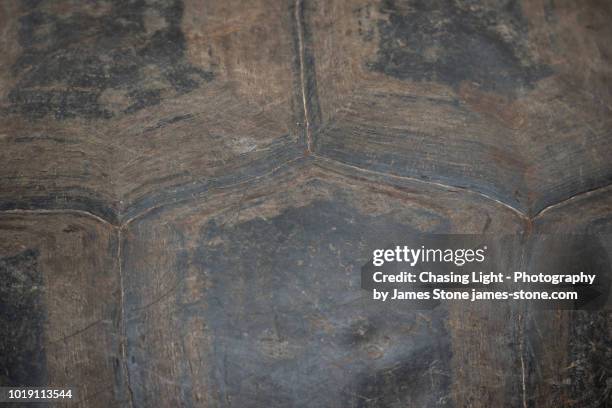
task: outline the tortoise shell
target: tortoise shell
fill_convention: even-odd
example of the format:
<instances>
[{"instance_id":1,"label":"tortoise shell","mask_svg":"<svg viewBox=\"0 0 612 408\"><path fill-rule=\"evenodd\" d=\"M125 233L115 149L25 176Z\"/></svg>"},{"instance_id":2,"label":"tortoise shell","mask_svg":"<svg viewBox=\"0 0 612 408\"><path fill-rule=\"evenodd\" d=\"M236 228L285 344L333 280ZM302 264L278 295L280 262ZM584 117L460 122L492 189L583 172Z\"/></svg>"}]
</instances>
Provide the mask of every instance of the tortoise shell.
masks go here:
<instances>
[{"instance_id":1,"label":"tortoise shell","mask_svg":"<svg viewBox=\"0 0 612 408\"><path fill-rule=\"evenodd\" d=\"M465 308L444 307L418 312L376 308L359 301L359 270L375 246L400 241L407 233L518 234L565 233L611 233L612 126L611 5L603 1L489 0L253 0L69 1L4 1L0 14L2 62L0 66L0 271L6 282L30 282L35 292L17 292L13 283L0 287L6 307L0 318L7 339L0 340L0 381L4 384L78 384L83 406L328 407L455 406L595 406L611 394L602 379L610 375L610 316L604 313L541 312L512 305Z\"/></svg>"}]
</instances>

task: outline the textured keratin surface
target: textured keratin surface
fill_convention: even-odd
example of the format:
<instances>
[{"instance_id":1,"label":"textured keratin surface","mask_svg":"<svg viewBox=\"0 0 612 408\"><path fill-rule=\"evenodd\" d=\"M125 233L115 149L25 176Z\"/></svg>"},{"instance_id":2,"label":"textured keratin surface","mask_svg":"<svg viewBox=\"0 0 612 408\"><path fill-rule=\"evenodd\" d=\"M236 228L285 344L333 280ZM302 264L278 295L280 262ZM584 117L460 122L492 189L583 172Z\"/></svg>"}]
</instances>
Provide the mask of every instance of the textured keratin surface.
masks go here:
<instances>
[{"instance_id":1,"label":"textured keratin surface","mask_svg":"<svg viewBox=\"0 0 612 408\"><path fill-rule=\"evenodd\" d=\"M362 302L359 271L374 247L397 241L410 232L515 234L560 233L612 233L612 3L598 0L125 0L5 0L0 7L0 385L78 385L82 407L556 407L611 407L612 318L606 313L536 311L517 306L441 307L431 311L380 310Z\"/></svg>"}]
</instances>

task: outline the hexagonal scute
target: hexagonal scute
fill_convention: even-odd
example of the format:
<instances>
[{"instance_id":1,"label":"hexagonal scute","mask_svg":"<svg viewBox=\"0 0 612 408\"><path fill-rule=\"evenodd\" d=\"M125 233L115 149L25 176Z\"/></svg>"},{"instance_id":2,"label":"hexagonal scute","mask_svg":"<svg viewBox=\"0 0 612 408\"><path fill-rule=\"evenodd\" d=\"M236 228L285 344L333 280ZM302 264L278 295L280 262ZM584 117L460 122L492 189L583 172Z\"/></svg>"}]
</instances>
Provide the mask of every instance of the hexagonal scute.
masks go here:
<instances>
[{"instance_id":1,"label":"hexagonal scute","mask_svg":"<svg viewBox=\"0 0 612 408\"><path fill-rule=\"evenodd\" d=\"M543 1L468 1L334 0L304 2L304 19L308 29L304 38L311 86L316 86L311 102L313 144L318 154L372 170L473 189L533 215L547 206L582 192L611 183L612 174L610 134L612 130L610 44L612 9L607 2L565 2L561 5Z\"/></svg>"},{"instance_id":2,"label":"hexagonal scute","mask_svg":"<svg viewBox=\"0 0 612 408\"><path fill-rule=\"evenodd\" d=\"M0 214L0 362L0 384L4 386L75 387L79 399L85 406L96 407L118 406L121 402L124 383L116 374L122 363L120 330L121 318L121 286L117 256L118 238L115 229L107 224L80 214L29 214Z\"/></svg>"},{"instance_id":3,"label":"hexagonal scute","mask_svg":"<svg viewBox=\"0 0 612 408\"><path fill-rule=\"evenodd\" d=\"M366 301L360 286L360 268L373 248L382 243L398 242L413 232L442 233L521 232L525 221L509 208L475 194L434 187L417 182L371 175L325 161L303 161L257 181L225 190L197 203L191 202L153 211L131 221L123 235L123 272L126 279L127 361L134 400L143 404L216 406L226 404L248 407L310 407L387 406L395 403L448 406L484 394L496 406L506 405L513 397L515 353L508 341L515 326L507 321L517 312L509 308L463 310L442 308L421 312L375 307ZM491 375L469 375L484 370Z\"/></svg>"},{"instance_id":4,"label":"hexagonal scute","mask_svg":"<svg viewBox=\"0 0 612 408\"><path fill-rule=\"evenodd\" d=\"M612 315L608 310L598 311L581 311L533 311L527 327L529 343L534 345L534 354L539 357L533 361L533 372L539 372L550 377L553 383L570 385L561 387L554 394L540 389L540 384L536 385L535 402L544 406L563 405L568 399L578 406L595 406L606 403L608 385L601 380L608 377L612 369L612 364L609 357L612 321ZM612 188L608 187L582 195L550 208L534 220L534 233L539 234L583 234L599 237L599 242L612 260Z\"/></svg>"},{"instance_id":5,"label":"hexagonal scute","mask_svg":"<svg viewBox=\"0 0 612 408\"><path fill-rule=\"evenodd\" d=\"M0 15L3 32L0 48L4 55L0 70L0 151L6 167L1 179L0 208L69 208L85 210L112 221L155 203L170 201L174 193L206 189L211 181L231 182L242 173L255 174L264 168L272 167L298 151L296 122L292 108L294 104L292 13L289 4L253 0L247 8L237 1L119 1L79 2L63 0L50 1L6 2Z\"/></svg>"}]
</instances>

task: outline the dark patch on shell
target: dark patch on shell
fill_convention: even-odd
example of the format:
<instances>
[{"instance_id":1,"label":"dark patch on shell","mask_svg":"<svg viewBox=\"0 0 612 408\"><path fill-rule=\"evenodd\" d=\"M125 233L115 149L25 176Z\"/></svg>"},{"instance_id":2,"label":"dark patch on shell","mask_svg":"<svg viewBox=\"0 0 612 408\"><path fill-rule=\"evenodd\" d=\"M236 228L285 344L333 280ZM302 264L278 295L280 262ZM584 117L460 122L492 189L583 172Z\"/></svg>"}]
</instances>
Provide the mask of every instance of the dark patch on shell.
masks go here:
<instances>
[{"instance_id":1,"label":"dark patch on shell","mask_svg":"<svg viewBox=\"0 0 612 408\"><path fill-rule=\"evenodd\" d=\"M22 114L34 119L52 115L57 119L79 118L108 118L122 112L128 114L160 103L163 95L173 96L190 92L214 78L213 72L191 65L186 57L186 41L181 28L183 1L169 0L156 2L108 0L89 7L85 6L64 16L48 9L52 2L31 2L27 12L19 21L19 42L24 51L13 66L13 74L19 78L18 83L9 93L9 111ZM102 99L104 91L114 91L114 97L122 100L116 106Z\"/></svg>"},{"instance_id":2,"label":"dark patch on shell","mask_svg":"<svg viewBox=\"0 0 612 408\"><path fill-rule=\"evenodd\" d=\"M46 371L46 362L43 344L43 326L45 318L42 302L43 283L42 276L37 267L38 252L34 250L28 249L16 255L0 258L0 334L0 386L26 386L45 385Z\"/></svg>"},{"instance_id":3,"label":"dark patch on shell","mask_svg":"<svg viewBox=\"0 0 612 408\"><path fill-rule=\"evenodd\" d=\"M511 92L517 88L530 87L539 79L551 73L551 69L535 62L528 51L526 33L527 25L517 1L500 0L495 7L468 0L455 1L447 0L415 0L407 2L384 0L380 12L388 18L378 22L380 42L377 59L369 65L371 69L401 79L420 81L439 81L456 87L463 81L467 81L487 90Z\"/></svg>"}]
</instances>

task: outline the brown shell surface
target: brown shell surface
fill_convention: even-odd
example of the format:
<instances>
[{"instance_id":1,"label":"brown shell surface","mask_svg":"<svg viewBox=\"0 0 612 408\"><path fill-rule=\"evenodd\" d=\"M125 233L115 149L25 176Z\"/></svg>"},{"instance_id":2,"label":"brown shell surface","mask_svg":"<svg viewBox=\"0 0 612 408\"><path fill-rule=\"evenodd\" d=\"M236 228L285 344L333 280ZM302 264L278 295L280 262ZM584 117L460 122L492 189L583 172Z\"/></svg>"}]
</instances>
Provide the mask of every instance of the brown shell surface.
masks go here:
<instances>
[{"instance_id":1,"label":"brown shell surface","mask_svg":"<svg viewBox=\"0 0 612 408\"><path fill-rule=\"evenodd\" d=\"M612 318L604 312L537 311L515 306L440 307L430 311L392 311L360 302L360 269L374 249L411 233L506 234L612 234L612 2L600 0L99 0L5 0L0 3L0 280L0 385L76 385L82 407L588 407L611 406Z\"/></svg>"}]
</instances>

